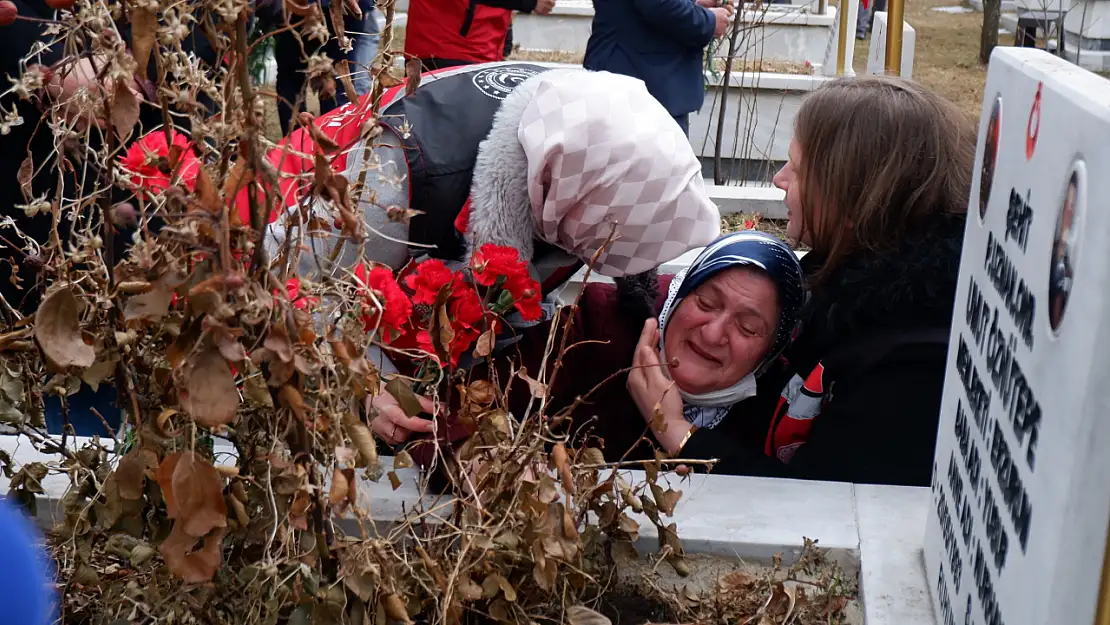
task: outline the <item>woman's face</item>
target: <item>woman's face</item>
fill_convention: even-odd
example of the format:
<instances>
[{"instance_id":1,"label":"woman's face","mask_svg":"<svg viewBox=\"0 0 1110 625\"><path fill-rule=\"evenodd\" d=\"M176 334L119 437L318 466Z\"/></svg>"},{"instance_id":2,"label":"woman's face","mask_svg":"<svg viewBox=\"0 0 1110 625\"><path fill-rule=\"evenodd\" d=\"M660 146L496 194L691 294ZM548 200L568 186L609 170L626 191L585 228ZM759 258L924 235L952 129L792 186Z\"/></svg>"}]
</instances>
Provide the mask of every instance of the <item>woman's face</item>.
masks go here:
<instances>
[{"instance_id":1,"label":"woman's face","mask_svg":"<svg viewBox=\"0 0 1110 625\"><path fill-rule=\"evenodd\" d=\"M789 149L787 164L773 177L773 184L786 192L784 200L788 210L787 236L793 241L812 246L808 233L805 233L803 228L802 197L803 190L798 168L801 161L802 154L800 146L796 139L792 139Z\"/></svg>"},{"instance_id":2,"label":"woman's face","mask_svg":"<svg viewBox=\"0 0 1110 625\"><path fill-rule=\"evenodd\" d=\"M700 394L724 389L735 384L754 370L767 354L773 342L779 313L777 289L771 279L759 269L739 267L719 272L684 298L667 322L664 339L666 358L678 363L669 369L671 377L679 387L687 393Z\"/></svg>"}]
</instances>

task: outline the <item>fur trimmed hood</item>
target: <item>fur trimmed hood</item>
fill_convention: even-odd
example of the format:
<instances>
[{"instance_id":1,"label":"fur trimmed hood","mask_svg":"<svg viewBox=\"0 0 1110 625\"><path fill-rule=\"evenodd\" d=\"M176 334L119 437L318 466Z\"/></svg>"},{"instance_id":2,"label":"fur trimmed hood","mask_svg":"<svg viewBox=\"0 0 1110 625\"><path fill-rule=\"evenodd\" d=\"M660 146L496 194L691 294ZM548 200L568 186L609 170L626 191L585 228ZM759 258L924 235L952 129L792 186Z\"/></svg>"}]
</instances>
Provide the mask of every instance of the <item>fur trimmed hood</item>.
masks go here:
<instances>
[{"instance_id":1,"label":"fur trimmed hood","mask_svg":"<svg viewBox=\"0 0 1110 625\"><path fill-rule=\"evenodd\" d=\"M810 302L803 314L803 332L818 345L827 346L865 331L872 332L877 329L911 327L950 327L953 314L966 215L945 216L933 225L887 249L856 254L846 259L842 267L833 273L826 284L812 292ZM821 260L807 255L801 263L811 274Z\"/></svg>"},{"instance_id":2,"label":"fur trimmed hood","mask_svg":"<svg viewBox=\"0 0 1110 625\"><path fill-rule=\"evenodd\" d=\"M706 193L698 161L686 135L638 79L601 72L574 69L547 71L525 80L506 98L495 115L490 131L479 147L471 183L469 224L465 236L469 255L487 241L517 247L525 257L532 258L533 239L561 249L583 262L594 259L596 272L616 278L648 271L718 237L720 226L720 213ZM609 241L614 225L619 233L616 242Z\"/></svg>"}]
</instances>

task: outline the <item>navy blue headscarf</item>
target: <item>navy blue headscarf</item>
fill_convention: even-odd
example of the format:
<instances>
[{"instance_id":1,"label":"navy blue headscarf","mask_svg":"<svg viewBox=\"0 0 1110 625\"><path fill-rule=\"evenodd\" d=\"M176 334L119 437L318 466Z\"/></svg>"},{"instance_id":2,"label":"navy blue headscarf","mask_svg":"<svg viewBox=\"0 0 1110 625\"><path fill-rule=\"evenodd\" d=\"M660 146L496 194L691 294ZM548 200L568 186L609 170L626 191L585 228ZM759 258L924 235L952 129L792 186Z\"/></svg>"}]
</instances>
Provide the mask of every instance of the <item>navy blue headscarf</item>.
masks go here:
<instances>
[{"instance_id":1,"label":"navy blue headscarf","mask_svg":"<svg viewBox=\"0 0 1110 625\"><path fill-rule=\"evenodd\" d=\"M687 420L700 427L715 427L734 404L755 394L756 390L756 377L778 358L789 343L799 323L799 313L805 301L804 277L799 260L789 245L775 236L760 231L748 230L725 235L707 246L688 268L677 274L670 285L667 298L659 318L661 351L667 320L685 297L718 273L727 269L744 266L756 267L766 273L778 288L780 311L776 334L770 350L755 370L730 387L699 395L692 395L679 389L684 401L684 412Z\"/></svg>"}]
</instances>

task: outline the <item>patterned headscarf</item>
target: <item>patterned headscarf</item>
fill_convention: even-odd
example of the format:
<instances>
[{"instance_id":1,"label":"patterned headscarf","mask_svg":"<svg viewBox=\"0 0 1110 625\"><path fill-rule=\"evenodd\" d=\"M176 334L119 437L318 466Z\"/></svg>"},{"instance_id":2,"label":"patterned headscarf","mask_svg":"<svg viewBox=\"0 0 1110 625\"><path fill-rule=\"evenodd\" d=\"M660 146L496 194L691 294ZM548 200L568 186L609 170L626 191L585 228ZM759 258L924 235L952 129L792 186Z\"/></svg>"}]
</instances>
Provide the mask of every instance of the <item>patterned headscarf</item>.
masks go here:
<instances>
[{"instance_id":1,"label":"patterned headscarf","mask_svg":"<svg viewBox=\"0 0 1110 625\"><path fill-rule=\"evenodd\" d=\"M719 212L704 189L699 162L685 134L639 79L609 73L578 70L553 70L529 79L540 83L522 118L518 135L528 160L529 196L538 237L582 259L590 259L609 237L615 222L619 238L600 257L594 269L612 278L647 271L675 258L693 248L706 245L719 235Z\"/></svg>"},{"instance_id":2,"label":"patterned headscarf","mask_svg":"<svg viewBox=\"0 0 1110 625\"><path fill-rule=\"evenodd\" d=\"M734 404L756 394L756 378L774 362L788 345L799 323L799 313L805 301L805 292L802 268L796 254L786 243L770 234L749 230L726 235L706 247L690 266L677 274L670 284L668 295L659 318L661 355L666 363L663 342L667 321L685 297L716 274L726 269L743 266L754 266L764 271L776 285L779 297L780 311L776 334L770 350L754 371L730 387L699 395L690 394L678 389L684 401L684 415L688 421L699 427L711 428L719 424Z\"/></svg>"}]
</instances>

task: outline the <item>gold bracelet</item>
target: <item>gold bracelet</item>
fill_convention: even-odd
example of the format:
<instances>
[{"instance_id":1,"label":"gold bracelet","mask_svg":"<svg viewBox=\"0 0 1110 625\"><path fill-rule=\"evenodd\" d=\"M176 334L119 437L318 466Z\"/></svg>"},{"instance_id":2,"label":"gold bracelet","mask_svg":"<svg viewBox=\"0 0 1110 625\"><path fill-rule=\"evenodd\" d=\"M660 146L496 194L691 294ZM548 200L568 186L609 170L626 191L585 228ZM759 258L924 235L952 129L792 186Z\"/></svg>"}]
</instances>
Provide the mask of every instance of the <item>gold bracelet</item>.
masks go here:
<instances>
[{"instance_id":1,"label":"gold bracelet","mask_svg":"<svg viewBox=\"0 0 1110 625\"><path fill-rule=\"evenodd\" d=\"M678 455L688 442L691 437L698 429L697 425L692 425L688 431L681 440L679 445L676 449L671 455L672 458Z\"/></svg>"}]
</instances>

